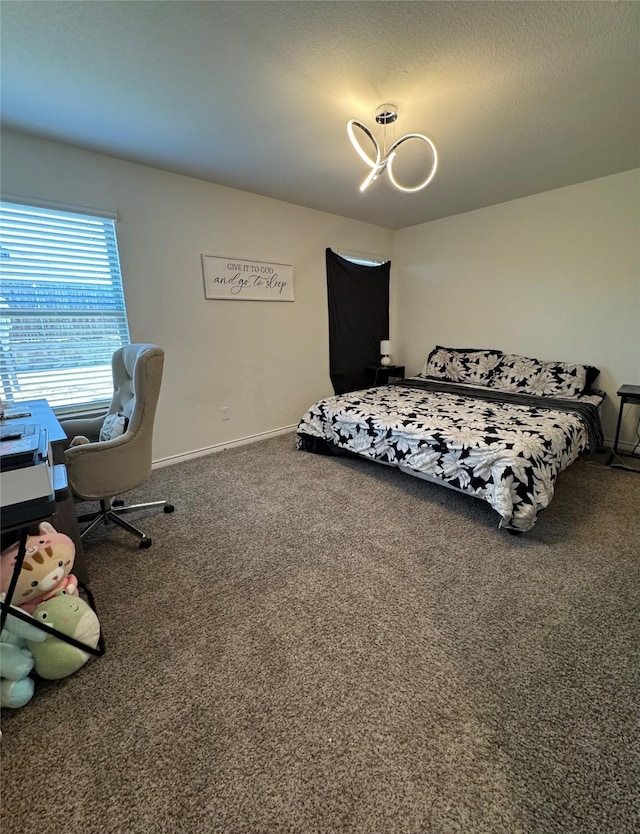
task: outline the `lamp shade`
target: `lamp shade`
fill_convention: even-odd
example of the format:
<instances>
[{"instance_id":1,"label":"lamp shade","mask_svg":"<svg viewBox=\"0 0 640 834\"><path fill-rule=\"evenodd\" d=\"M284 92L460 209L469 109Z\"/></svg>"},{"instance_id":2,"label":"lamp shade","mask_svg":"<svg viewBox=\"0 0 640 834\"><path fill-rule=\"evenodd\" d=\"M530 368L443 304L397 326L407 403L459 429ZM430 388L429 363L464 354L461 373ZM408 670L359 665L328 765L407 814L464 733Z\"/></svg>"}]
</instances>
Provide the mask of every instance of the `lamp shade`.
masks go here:
<instances>
[{"instance_id":1,"label":"lamp shade","mask_svg":"<svg viewBox=\"0 0 640 834\"><path fill-rule=\"evenodd\" d=\"M391 354L391 340L382 340L380 343L380 355L386 356Z\"/></svg>"}]
</instances>

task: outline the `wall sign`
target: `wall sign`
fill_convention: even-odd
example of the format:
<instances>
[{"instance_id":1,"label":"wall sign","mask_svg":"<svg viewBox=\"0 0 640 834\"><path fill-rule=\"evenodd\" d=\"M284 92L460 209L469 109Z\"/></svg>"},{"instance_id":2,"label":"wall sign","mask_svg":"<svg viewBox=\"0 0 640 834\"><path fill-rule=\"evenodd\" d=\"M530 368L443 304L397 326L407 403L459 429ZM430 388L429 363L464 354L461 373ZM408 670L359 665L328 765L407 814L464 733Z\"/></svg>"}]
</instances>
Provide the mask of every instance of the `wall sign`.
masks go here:
<instances>
[{"instance_id":1,"label":"wall sign","mask_svg":"<svg viewBox=\"0 0 640 834\"><path fill-rule=\"evenodd\" d=\"M205 299L231 300L294 301L293 265L271 263L227 257L207 255L202 254L202 261L205 295Z\"/></svg>"}]
</instances>

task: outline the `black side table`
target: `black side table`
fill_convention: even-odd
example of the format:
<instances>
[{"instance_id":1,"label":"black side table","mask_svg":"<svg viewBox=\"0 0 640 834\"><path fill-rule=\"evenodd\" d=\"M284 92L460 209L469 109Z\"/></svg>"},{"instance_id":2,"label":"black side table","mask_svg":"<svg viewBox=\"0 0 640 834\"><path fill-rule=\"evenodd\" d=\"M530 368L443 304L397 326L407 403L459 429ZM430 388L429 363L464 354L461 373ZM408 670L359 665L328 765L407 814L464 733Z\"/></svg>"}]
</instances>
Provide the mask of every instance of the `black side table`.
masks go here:
<instances>
[{"instance_id":1,"label":"black side table","mask_svg":"<svg viewBox=\"0 0 640 834\"><path fill-rule=\"evenodd\" d=\"M371 383L373 387L388 384L390 379L403 379L405 375L405 366L393 365L372 365L367 367L367 373L370 377L372 381Z\"/></svg>"},{"instance_id":2,"label":"black side table","mask_svg":"<svg viewBox=\"0 0 640 834\"><path fill-rule=\"evenodd\" d=\"M620 398L620 403L615 438L613 447L606 465L616 468L622 468L640 472L640 468L630 467L623 464L615 464L611 462L618 456L618 443L624 407L626 403L640 405L640 385L635 385L625 384L618 389L617 394ZM627 456L637 458L640 457L632 453Z\"/></svg>"}]
</instances>

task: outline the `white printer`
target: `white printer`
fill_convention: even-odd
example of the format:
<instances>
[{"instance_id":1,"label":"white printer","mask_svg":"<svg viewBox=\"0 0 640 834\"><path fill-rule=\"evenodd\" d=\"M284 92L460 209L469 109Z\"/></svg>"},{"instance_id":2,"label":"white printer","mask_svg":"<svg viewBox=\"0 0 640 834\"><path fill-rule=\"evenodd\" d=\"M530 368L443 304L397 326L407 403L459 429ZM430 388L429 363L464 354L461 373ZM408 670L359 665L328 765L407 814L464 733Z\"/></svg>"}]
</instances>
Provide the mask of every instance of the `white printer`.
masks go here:
<instances>
[{"instance_id":1,"label":"white printer","mask_svg":"<svg viewBox=\"0 0 640 834\"><path fill-rule=\"evenodd\" d=\"M1 524L3 529L20 526L50 516L55 510L55 500L54 467L46 429L35 423L29 423L16 425L12 422L0 426L0 511L2 515Z\"/></svg>"}]
</instances>

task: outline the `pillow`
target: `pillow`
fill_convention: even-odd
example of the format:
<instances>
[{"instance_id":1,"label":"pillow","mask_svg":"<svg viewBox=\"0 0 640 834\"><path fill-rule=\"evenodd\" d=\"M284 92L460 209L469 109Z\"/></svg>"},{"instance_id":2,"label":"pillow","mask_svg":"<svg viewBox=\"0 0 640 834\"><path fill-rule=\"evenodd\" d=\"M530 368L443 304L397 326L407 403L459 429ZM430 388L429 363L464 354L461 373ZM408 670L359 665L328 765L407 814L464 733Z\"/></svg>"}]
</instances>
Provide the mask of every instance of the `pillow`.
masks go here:
<instances>
[{"instance_id":1,"label":"pillow","mask_svg":"<svg viewBox=\"0 0 640 834\"><path fill-rule=\"evenodd\" d=\"M587 371L584 365L556 362L547 362L532 358L510 354L504 354L491 382L492 387L504 391L542 396L573 397L581 395L587 383Z\"/></svg>"},{"instance_id":2,"label":"pillow","mask_svg":"<svg viewBox=\"0 0 640 834\"><path fill-rule=\"evenodd\" d=\"M586 372L586 383L584 391L587 392L592 388L593 384L600 373L600 369L594 366L587 365L585 366Z\"/></svg>"},{"instance_id":3,"label":"pillow","mask_svg":"<svg viewBox=\"0 0 640 834\"><path fill-rule=\"evenodd\" d=\"M99 437L99 441L106 441L114 439L123 435L127 428L129 419L122 414L113 413L108 415L105 419L100 430Z\"/></svg>"},{"instance_id":4,"label":"pillow","mask_svg":"<svg viewBox=\"0 0 640 834\"><path fill-rule=\"evenodd\" d=\"M499 366L502 355L500 350L450 348L437 345L428 356L422 375L441 379L452 382L463 382L481 384L489 384L495 370Z\"/></svg>"}]
</instances>

